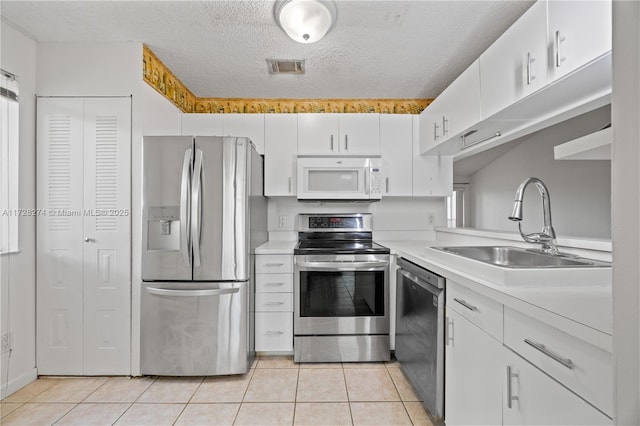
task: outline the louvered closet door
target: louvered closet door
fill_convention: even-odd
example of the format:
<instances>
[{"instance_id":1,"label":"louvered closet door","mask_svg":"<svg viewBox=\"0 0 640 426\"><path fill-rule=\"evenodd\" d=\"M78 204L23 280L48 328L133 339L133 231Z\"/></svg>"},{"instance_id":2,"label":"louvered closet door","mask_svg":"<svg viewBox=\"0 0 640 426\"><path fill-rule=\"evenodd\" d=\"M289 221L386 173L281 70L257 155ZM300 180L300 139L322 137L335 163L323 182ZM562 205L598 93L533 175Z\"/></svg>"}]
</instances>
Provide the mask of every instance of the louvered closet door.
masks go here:
<instances>
[{"instance_id":1,"label":"louvered closet door","mask_svg":"<svg viewBox=\"0 0 640 426\"><path fill-rule=\"evenodd\" d=\"M83 220L81 213L83 206L83 99L39 98L37 124L37 203L40 214L37 218L37 366L39 374L82 374L83 352Z\"/></svg>"},{"instance_id":2,"label":"louvered closet door","mask_svg":"<svg viewBox=\"0 0 640 426\"><path fill-rule=\"evenodd\" d=\"M83 257L84 261L84 375L120 374L129 374L130 334L130 138L130 98L92 98L84 102L84 223Z\"/></svg>"},{"instance_id":3,"label":"louvered closet door","mask_svg":"<svg viewBox=\"0 0 640 426\"><path fill-rule=\"evenodd\" d=\"M38 329L37 366L39 374L50 375L125 375L130 373L130 157L131 98L38 98L38 207L49 214L38 218L38 263L37 303Z\"/></svg>"}]
</instances>

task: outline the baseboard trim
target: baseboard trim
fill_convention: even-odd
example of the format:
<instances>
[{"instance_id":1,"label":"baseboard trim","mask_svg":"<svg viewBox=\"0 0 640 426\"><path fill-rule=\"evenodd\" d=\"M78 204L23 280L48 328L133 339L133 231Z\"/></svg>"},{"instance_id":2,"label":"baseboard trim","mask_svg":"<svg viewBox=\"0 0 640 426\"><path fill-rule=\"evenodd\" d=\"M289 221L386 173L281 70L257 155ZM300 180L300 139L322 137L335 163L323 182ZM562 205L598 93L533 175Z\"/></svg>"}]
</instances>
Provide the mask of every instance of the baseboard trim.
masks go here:
<instances>
[{"instance_id":1,"label":"baseboard trim","mask_svg":"<svg viewBox=\"0 0 640 426\"><path fill-rule=\"evenodd\" d=\"M17 391L25 386L30 383L36 380L38 375L36 370L38 369L34 368L14 378L7 383L2 383L0 389L0 397L3 399Z\"/></svg>"}]
</instances>

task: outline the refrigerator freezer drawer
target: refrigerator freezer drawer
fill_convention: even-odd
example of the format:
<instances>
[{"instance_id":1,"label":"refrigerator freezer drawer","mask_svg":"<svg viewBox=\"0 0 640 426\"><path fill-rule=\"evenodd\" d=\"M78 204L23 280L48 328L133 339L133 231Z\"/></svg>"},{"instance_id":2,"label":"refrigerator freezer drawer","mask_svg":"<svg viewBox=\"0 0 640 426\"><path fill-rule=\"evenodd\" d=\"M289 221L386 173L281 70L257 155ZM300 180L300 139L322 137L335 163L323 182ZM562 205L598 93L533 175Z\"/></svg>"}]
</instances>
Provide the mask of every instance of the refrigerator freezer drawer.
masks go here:
<instances>
[{"instance_id":1,"label":"refrigerator freezer drawer","mask_svg":"<svg viewBox=\"0 0 640 426\"><path fill-rule=\"evenodd\" d=\"M147 375L180 376L189 376L239 374L247 372L253 356L250 350L248 299L248 282L218 282L214 283L172 282L146 282L142 284L141 299L141 373Z\"/></svg>"}]
</instances>

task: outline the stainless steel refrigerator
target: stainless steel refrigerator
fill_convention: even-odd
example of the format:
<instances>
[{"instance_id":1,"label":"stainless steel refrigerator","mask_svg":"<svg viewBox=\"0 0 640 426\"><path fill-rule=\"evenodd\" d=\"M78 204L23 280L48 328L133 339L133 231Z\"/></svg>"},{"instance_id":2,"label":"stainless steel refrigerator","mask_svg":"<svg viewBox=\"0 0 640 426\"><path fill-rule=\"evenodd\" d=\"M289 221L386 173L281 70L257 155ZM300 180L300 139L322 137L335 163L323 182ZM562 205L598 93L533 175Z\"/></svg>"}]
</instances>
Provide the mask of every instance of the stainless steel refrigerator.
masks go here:
<instances>
[{"instance_id":1,"label":"stainless steel refrigerator","mask_svg":"<svg viewBox=\"0 0 640 426\"><path fill-rule=\"evenodd\" d=\"M143 140L143 191L141 321L141 374L178 376L246 373L254 357L254 249L267 240L266 201L263 195L263 160L248 138L230 137L148 136Z\"/></svg>"}]
</instances>

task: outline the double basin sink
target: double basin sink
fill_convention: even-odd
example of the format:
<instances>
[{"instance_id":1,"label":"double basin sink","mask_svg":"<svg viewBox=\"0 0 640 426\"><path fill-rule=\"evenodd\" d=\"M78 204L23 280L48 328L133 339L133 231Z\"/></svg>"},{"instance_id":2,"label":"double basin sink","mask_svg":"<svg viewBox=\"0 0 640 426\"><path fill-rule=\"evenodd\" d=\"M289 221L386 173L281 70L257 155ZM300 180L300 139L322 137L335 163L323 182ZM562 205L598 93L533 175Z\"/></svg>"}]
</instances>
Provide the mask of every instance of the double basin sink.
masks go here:
<instances>
[{"instance_id":1,"label":"double basin sink","mask_svg":"<svg viewBox=\"0 0 640 426\"><path fill-rule=\"evenodd\" d=\"M567 286L580 286L607 285L611 283L611 266L609 262L583 258L566 254L548 254L538 250L506 246L451 246L449 247L430 247L428 257L449 265L462 272L500 286Z\"/></svg>"}]
</instances>

